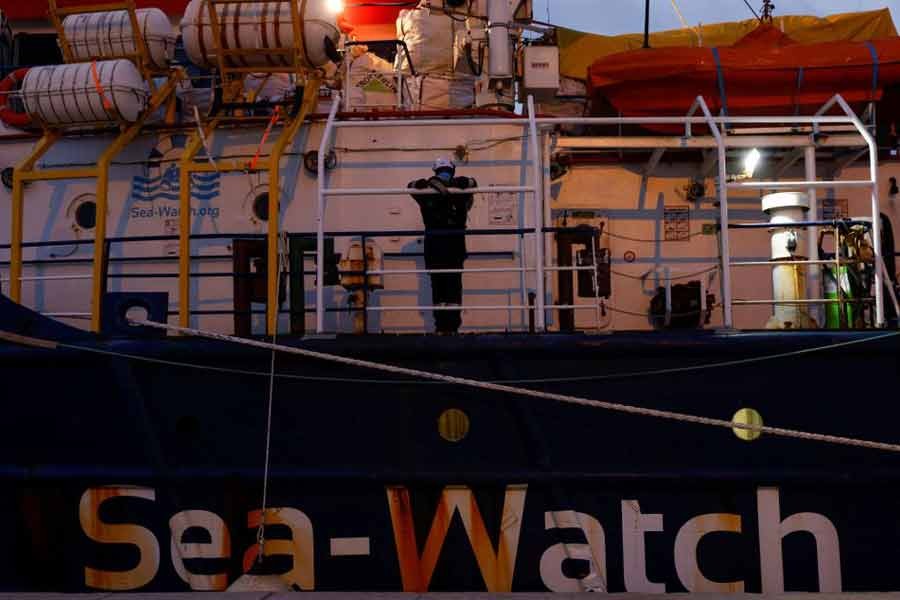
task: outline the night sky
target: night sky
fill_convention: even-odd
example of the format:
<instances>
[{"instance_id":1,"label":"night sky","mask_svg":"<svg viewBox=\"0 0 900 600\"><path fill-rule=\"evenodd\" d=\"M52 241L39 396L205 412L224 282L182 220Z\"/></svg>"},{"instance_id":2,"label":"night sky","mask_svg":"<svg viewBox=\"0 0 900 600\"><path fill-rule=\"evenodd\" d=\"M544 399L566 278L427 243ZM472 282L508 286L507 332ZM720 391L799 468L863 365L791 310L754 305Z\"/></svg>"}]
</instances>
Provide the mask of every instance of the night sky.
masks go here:
<instances>
[{"instance_id":1,"label":"night sky","mask_svg":"<svg viewBox=\"0 0 900 600\"><path fill-rule=\"evenodd\" d=\"M644 0L533 0L535 19L547 20L547 4L550 3L550 19L552 23L585 31L604 34L632 33L642 31ZM900 14L900 0L775 0L776 15L799 14L813 14L821 16L835 13L877 9L886 6L890 8L896 20ZM692 25L745 19L753 16L742 0L675 0L687 22ZM651 0L651 27L653 31L678 28L681 24L672 6L672 0ZM748 0L758 12L762 0Z\"/></svg>"}]
</instances>

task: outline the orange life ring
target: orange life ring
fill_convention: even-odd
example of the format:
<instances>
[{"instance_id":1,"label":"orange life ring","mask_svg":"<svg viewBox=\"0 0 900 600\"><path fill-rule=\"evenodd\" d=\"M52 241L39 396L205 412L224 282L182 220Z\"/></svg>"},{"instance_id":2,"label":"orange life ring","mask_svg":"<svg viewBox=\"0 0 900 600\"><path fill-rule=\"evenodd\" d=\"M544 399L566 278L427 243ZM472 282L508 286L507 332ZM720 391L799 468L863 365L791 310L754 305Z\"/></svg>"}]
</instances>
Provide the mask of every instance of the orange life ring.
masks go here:
<instances>
[{"instance_id":1,"label":"orange life ring","mask_svg":"<svg viewBox=\"0 0 900 600\"><path fill-rule=\"evenodd\" d=\"M8 104L8 100L10 93L16 90L17 84L23 80L29 68L26 67L15 70L0 81L0 121L11 127L22 128L26 128L31 125L31 116L27 113L15 112L12 107Z\"/></svg>"}]
</instances>

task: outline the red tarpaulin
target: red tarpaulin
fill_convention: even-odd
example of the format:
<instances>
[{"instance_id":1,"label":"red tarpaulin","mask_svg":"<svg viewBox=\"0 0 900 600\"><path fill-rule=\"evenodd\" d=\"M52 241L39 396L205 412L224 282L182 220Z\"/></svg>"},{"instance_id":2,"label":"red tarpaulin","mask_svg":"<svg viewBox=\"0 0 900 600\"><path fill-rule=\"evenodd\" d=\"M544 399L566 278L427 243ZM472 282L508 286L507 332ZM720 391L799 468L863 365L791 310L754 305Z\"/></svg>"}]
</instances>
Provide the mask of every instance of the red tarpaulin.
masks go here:
<instances>
[{"instance_id":1,"label":"red tarpaulin","mask_svg":"<svg viewBox=\"0 0 900 600\"><path fill-rule=\"evenodd\" d=\"M675 116L685 114L697 96L702 95L714 113L724 110L730 115L789 114L812 112L838 92L851 104L880 99L884 88L900 83L900 38L859 42L796 43L775 27L763 25L730 47L641 49L607 56L593 63L588 72L588 83L596 114L610 105L625 116Z\"/></svg>"},{"instance_id":2,"label":"red tarpaulin","mask_svg":"<svg viewBox=\"0 0 900 600\"><path fill-rule=\"evenodd\" d=\"M374 25L393 24L396 20L398 13L405 6L354 6L354 2L348 2L344 15L346 20L354 25ZM12 0L0 0L0 8L10 20L41 20L47 17L48 6L45 1L37 0L26 0L17 2ZM183 12L188 0L137 0L138 8L155 7L160 8L170 15L179 15ZM80 4L97 4L104 0L74 0L69 2L60 2L61 6L76 6ZM412 2L406 8L414 8L417 2Z\"/></svg>"},{"instance_id":3,"label":"red tarpaulin","mask_svg":"<svg viewBox=\"0 0 900 600\"><path fill-rule=\"evenodd\" d=\"M43 20L47 18L48 10L48 5L46 1L36 0L15 1L11 0L1 0L0 9L11 21L24 20ZM188 0L136 0L137 8L159 7L168 14L178 15L182 13ZM59 2L58 6L64 7L93 4L101 4L103 0L80 1Z\"/></svg>"}]
</instances>

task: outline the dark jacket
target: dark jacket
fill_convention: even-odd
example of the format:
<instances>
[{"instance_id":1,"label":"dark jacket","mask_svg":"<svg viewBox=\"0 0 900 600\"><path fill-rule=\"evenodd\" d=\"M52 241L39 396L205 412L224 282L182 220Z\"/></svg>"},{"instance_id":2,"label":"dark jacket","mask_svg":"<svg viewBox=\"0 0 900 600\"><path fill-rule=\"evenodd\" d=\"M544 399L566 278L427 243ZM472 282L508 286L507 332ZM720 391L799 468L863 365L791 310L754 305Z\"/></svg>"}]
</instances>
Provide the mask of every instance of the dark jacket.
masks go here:
<instances>
[{"instance_id":1,"label":"dark jacket","mask_svg":"<svg viewBox=\"0 0 900 600\"><path fill-rule=\"evenodd\" d=\"M461 234L445 235L429 235L429 230L462 230L466 229L467 215L473 204L474 199L472 194L447 194L448 188L463 189L477 188L477 181L468 177L454 177L447 184L435 175L428 179L420 179L410 183L408 188L421 190L428 189L442 192L438 194L412 194L420 209L425 227L425 259L429 268L453 268L453 266L440 266L461 264L466 256L465 236Z\"/></svg>"}]
</instances>

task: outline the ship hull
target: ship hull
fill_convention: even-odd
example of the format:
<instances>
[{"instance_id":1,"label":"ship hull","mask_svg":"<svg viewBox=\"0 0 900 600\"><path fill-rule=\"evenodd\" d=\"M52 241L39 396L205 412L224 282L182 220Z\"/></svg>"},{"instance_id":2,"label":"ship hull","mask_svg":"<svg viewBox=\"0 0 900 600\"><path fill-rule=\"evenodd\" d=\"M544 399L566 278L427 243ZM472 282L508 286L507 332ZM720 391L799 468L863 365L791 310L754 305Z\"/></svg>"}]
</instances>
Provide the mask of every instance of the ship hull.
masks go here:
<instances>
[{"instance_id":1,"label":"ship hull","mask_svg":"<svg viewBox=\"0 0 900 600\"><path fill-rule=\"evenodd\" d=\"M246 573L276 573L299 589L390 591L783 591L871 591L900 589L900 577L890 559L899 536L900 460L895 453L769 435L747 442L730 430L419 380L283 354L277 357L272 412L265 561L256 563L266 444L269 353L264 350L197 338L104 340L75 336L54 349L0 345L0 373L8 393L2 435L4 589L45 591L225 589ZM766 425L890 442L896 439L896 409L886 392L896 386L898 338L881 333L743 333L687 332L600 335L371 336L281 341L322 352L603 401L729 420L742 407L757 410ZM61 334L31 327L25 333Z\"/></svg>"}]
</instances>

